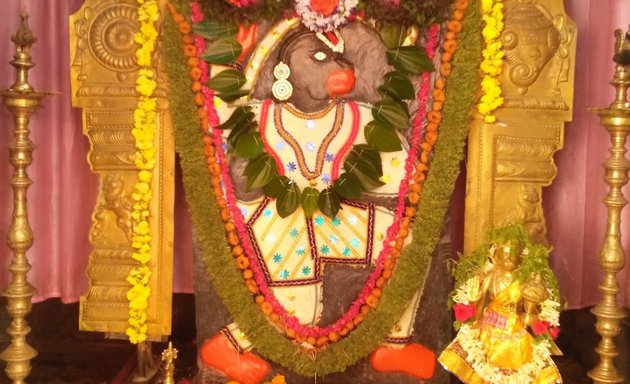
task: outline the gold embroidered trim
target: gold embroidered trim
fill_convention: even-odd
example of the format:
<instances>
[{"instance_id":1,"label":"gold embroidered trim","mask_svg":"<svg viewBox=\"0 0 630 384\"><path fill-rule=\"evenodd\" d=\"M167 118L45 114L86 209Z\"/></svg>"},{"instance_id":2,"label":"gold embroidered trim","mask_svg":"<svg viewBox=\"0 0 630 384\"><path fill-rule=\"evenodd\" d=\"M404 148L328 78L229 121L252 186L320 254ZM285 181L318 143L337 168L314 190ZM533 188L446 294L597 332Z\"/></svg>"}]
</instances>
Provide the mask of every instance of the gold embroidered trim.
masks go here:
<instances>
[{"instance_id":1,"label":"gold embroidered trim","mask_svg":"<svg viewBox=\"0 0 630 384\"><path fill-rule=\"evenodd\" d=\"M339 104L336 102L332 102L323 110L318 112L312 113L308 113L300 111L294 108L291 104L285 103L281 103L281 106L287 110L290 113L296 117L306 120L315 120L320 119L326 116L334 107Z\"/></svg>"},{"instance_id":2,"label":"gold embroidered trim","mask_svg":"<svg viewBox=\"0 0 630 384\"><path fill-rule=\"evenodd\" d=\"M306 163L305 157L301 147L297 141L290 133L285 130L282 120L282 111L283 107L290 111L287 107L287 104L276 104L274 111L274 122L277 131L280 135L289 145L295 152L299 168L301 172L307 180L311 180L315 179L321 175L323 169L325 158L325 154L331 142L340 131L343 123L344 109L343 104L331 103L327 110L330 111L335 105L337 106L334 124L332 130L326 136L320 145L317 152L315 170L311 171ZM318 113L320 114L324 112L324 111Z\"/></svg>"}]
</instances>

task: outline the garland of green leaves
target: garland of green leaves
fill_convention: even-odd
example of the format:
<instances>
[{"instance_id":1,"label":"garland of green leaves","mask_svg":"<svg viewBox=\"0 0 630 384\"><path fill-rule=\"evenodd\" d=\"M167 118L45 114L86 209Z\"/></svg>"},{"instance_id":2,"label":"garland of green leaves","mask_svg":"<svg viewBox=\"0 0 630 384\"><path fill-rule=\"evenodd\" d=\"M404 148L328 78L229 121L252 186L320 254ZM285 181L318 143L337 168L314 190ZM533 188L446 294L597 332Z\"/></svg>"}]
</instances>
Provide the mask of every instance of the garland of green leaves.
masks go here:
<instances>
[{"instance_id":1,"label":"garland of green leaves","mask_svg":"<svg viewBox=\"0 0 630 384\"><path fill-rule=\"evenodd\" d=\"M355 144L343 163L344 170L331 186L321 191L312 187L301 189L286 176L280 176L273 158L264 147L258 123L250 107L242 106L235 109L230 118L217 128L230 131L227 141L229 151L235 156L249 160L244 173L248 190L262 188L265 195L276 200L276 210L281 217L287 217L301 206L306 216L310 219L318 209L325 215L333 219L340 209L342 199L359 200L364 193L384 185L380 152L394 152L402 149L398 131L410 128L410 116L406 100L415 100L415 90L409 76L433 70L433 63L419 46L403 46L406 35L406 27L381 28L381 34L388 48L387 55L389 63L396 69L384 75L384 84L378 88L383 99L372 107L373 120L366 125L364 131L367 144ZM240 45L233 36L227 35L233 30L219 22L205 20L194 28L195 32L211 42L201 58L211 64L233 63L240 55ZM246 81L244 73L230 69L215 75L207 84L222 100L232 100L250 91L240 89Z\"/></svg>"},{"instance_id":2,"label":"garland of green leaves","mask_svg":"<svg viewBox=\"0 0 630 384\"><path fill-rule=\"evenodd\" d=\"M202 141L203 135L190 88L190 81L181 70L187 66L177 28L171 19L166 19L163 40L165 62L170 78L169 97L174 124L176 148L180 155L186 193L209 275L215 289L233 317L261 355L299 374L306 376L324 375L342 371L374 350L383 340L404 311L423 280L417 277L426 275L431 255L436 244L464 152L464 146L471 120L471 113L479 83L478 75L481 47L479 4L475 2L468 7L463 24L463 30L458 39L458 49L453 60L453 68L447 89L439 140L418 208L418 215L412 227L413 242L405 247L395 274L383 291L379 306L368 314L363 322L346 338L319 352L316 359L298 352L299 348L275 329L253 301L245 285L233 283L242 279L240 273L234 265L229 246L226 242L220 212L213 194ZM189 14L187 2L183 0L171 0L182 14Z\"/></svg>"},{"instance_id":3,"label":"garland of green leaves","mask_svg":"<svg viewBox=\"0 0 630 384\"><path fill-rule=\"evenodd\" d=\"M442 21L447 15L454 0L400 0L396 6L389 0L369 0L361 2L356 9L363 14L366 19L375 19L382 23L401 26L428 25L435 21ZM207 20L217 20L230 22L257 21L263 19L273 21L293 13L293 0L277 0L271 1L259 0L255 4L244 7L236 7L226 0L201 0L205 15Z\"/></svg>"}]
</instances>

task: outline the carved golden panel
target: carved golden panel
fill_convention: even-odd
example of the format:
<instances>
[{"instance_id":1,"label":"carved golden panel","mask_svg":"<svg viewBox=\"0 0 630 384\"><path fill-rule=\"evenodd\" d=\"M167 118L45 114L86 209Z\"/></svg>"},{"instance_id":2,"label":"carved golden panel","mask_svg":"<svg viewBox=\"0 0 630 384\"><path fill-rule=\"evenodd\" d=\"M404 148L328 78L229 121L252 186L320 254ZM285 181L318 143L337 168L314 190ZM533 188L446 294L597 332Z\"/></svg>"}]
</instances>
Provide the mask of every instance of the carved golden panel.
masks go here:
<instances>
[{"instance_id":1,"label":"carved golden panel","mask_svg":"<svg viewBox=\"0 0 630 384\"><path fill-rule=\"evenodd\" d=\"M93 246L88 265L89 291L81 299L80 329L124 334L127 327L128 305L126 295L129 285L125 278L135 262L131 257L131 229L132 193L137 175L134 163L134 140L130 132L133 126L133 113L138 96L135 90L135 81L138 68L135 58L136 44L133 38L138 29L135 0L87 0L78 12L70 17L73 105L82 108L84 132L90 143L88 161L93 171L99 175L101 181L95 209L92 215L93 224L88 238ZM150 285L151 291L147 320L149 337L155 339L170 333L173 262L174 152L164 75L158 75L158 127L155 145L159 149L152 183L153 195L150 208L152 223L152 247L154 253L149 265L152 270ZM155 62L159 62L159 46Z\"/></svg>"},{"instance_id":2,"label":"carved golden panel","mask_svg":"<svg viewBox=\"0 0 630 384\"><path fill-rule=\"evenodd\" d=\"M468 152L464 253L470 253L485 240L485 235L490 228L520 220L538 241L547 243L542 203L542 187L550 185L557 172L553 159L554 153L563 147L564 123L571 120L573 104L573 82L575 66L576 27L566 14L561 0L505 0L505 28L501 36L505 51L504 66L500 79L505 102L496 112L497 122L492 124L484 123L482 116L476 115L470 129Z\"/></svg>"}]
</instances>

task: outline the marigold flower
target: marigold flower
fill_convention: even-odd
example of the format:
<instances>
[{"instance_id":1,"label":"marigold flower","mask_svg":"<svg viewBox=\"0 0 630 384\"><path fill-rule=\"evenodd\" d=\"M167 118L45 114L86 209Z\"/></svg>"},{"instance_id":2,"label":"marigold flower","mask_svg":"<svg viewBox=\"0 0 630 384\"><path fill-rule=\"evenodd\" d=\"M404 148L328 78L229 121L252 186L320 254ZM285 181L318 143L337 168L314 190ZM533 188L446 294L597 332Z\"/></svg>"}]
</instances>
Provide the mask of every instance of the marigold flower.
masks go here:
<instances>
[{"instance_id":1,"label":"marigold flower","mask_svg":"<svg viewBox=\"0 0 630 384\"><path fill-rule=\"evenodd\" d=\"M146 170L143 170L139 172L138 175L139 180L143 181L144 182L148 182L150 181L152 177L152 173Z\"/></svg>"},{"instance_id":2,"label":"marigold flower","mask_svg":"<svg viewBox=\"0 0 630 384\"><path fill-rule=\"evenodd\" d=\"M137 82L136 89L139 93L143 95L148 96L153 94L155 90L157 85L155 81L151 79L144 77L139 77Z\"/></svg>"},{"instance_id":3,"label":"marigold flower","mask_svg":"<svg viewBox=\"0 0 630 384\"><path fill-rule=\"evenodd\" d=\"M284 376L282 375L277 375L271 380L271 384L286 384L286 380Z\"/></svg>"},{"instance_id":4,"label":"marigold flower","mask_svg":"<svg viewBox=\"0 0 630 384\"><path fill-rule=\"evenodd\" d=\"M482 53L484 59L480 65L480 69L485 75L482 80L481 87L483 92L478 107L478 111L484 115L484 121L487 123L492 123L497 120L491 113L503 104L502 92L500 83L497 77L501 74L504 54L500 40L500 36L504 28L503 17L503 5L501 0L482 0L482 8L483 14L482 18L485 24L482 33L486 45Z\"/></svg>"},{"instance_id":5,"label":"marigold flower","mask_svg":"<svg viewBox=\"0 0 630 384\"><path fill-rule=\"evenodd\" d=\"M478 105L478 109L481 114L485 115L489 113L490 113L490 108L488 104L486 103L481 103Z\"/></svg>"}]
</instances>

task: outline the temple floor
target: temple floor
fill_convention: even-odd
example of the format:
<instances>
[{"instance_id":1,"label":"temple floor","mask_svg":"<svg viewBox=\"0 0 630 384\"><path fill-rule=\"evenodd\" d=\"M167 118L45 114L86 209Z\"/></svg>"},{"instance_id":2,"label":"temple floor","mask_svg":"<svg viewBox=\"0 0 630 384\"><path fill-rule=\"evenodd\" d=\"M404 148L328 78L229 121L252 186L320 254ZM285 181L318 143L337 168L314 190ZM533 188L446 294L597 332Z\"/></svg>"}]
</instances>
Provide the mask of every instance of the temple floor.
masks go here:
<instances>
[{"instance_id":1,"label":"temple floor","mask_svg":"<svg viewBox=\"0 0 630 384\"><path fill-rule=\"evenodd\" d=\"M51 299L34 305L31 313L27 319L32 328L28 339L30 344L38 350L39 355L32 363L33 369L27 381L32 384L46 383L59 384L71 383L78 384L99 384L103 383L118 384L126 383L135 362L135 348L123 340L105 339L101 333L81 332L77 330L79 305L75 304L64 305L57 299ZM562 332L558 342L565 356L555 358L566 384L590 383L585 371L596 363L597 357L593 350L598 340L593 324L595 319L588 309L565 311L561 317ZM195 309L193 295L183 294L175 294L173 306L173 344L179 351L179 357L176 363L176 379L180 382L185 382L194 378L196 367L195 325L194 318ZM616 342L620 352L617 365L623 372L627 380L630 378L630 319L624 319L622 333ZM0 314L0 348L5 348L9 342L9 338L4 331L8 324L9 318L4 306L6 301L2 298ZM154 343L153 352L158 355L166 347L166 343ZM10 383L3 370L0 374L0 383ZM317 383L326 383L320 377Z\"/></svg>"}]
</instances>

